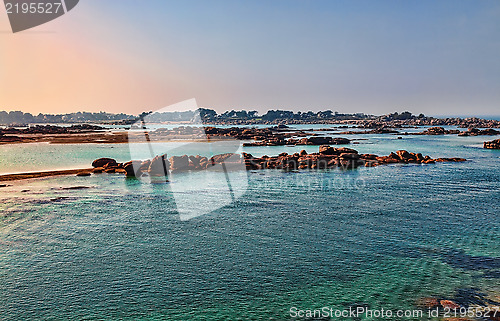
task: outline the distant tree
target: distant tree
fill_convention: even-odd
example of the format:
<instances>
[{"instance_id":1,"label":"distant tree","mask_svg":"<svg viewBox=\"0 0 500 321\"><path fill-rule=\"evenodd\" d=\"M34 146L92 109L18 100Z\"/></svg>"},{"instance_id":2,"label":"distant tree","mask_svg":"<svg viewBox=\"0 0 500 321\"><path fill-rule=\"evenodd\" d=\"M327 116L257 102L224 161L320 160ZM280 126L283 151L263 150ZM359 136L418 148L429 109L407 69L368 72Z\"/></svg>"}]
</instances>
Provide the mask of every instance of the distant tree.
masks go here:
<instances>
[{"instance_id":1,"label":"distant tree","mask_svg":"<svg viewBox=\"0 0 500 321\"><path fill-rule=\"evenodd\" d=\"M212 121L216 119L217 117L217 112L214 110L203 108L199 108L198 110L202 121Z\"/></svg>"}]
</instances>

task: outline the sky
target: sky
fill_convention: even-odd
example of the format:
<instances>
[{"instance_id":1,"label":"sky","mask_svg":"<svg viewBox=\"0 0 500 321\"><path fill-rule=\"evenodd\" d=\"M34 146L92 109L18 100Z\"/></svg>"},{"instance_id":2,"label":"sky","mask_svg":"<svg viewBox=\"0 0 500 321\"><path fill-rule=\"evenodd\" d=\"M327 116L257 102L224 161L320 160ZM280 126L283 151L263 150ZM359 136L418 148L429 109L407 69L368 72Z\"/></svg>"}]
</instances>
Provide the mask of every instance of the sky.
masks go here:
<instances>
[{"instance_id":1,"label":"sky","mask_svg":"<svg viewBox=\"0 0 500 321\"><path fill-rule=\"evenodd\" d=\"M365 0L227 0L82 0L75 8L60 18L29 30L13 34L5 11L0 11L0 110L20 110L33 113L61 113L84 111L138 114L143 111L156 110L187 99L195 98L199 106L222 111L234 109L258 110L283 109L298 111L316 111L329 109L341 112L379 114L407 110L428 115L500 115L500 1L496 0Z\"/></svg>"}]
</instances>

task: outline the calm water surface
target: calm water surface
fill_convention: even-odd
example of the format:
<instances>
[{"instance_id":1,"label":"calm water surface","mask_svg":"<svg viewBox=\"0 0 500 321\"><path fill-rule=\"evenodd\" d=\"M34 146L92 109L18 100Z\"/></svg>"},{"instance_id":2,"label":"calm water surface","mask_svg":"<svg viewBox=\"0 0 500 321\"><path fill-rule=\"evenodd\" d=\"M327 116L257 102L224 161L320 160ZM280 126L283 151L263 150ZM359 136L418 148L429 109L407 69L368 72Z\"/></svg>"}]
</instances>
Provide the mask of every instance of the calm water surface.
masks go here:
<instances>
[{"instance_id":1,"label":"calm water surface","mask_svg":"<svg viewBox=\"0 0 500 321\"><path fill-rule=\"evenodd\" d=\"M339 170L286 173L279 171L248 172L248 185L235 202L205 215L186 221L179 220L173 193L168 184L152 185L118 175L105 175L82 178L62 177L17 182L0 189L0 320L290 320L289 309L294 306L309 309L327 306L340 309L360 303L374 309L413 309L418 298L432 296L459 300L466 293L500 293L500 222L498 218L500 206L500 151L481 149L485 137L429 136L406 136L401 141L390 135L365 135L354 148L364 153L386 154L401 148L437 157L455 156L468 158L469 162L428 165L395 165L344 171ZM129 157L128 145L59 145L34 144L0 146L2 172L8 172L88 165L95 157L110 156L125 162ZM251 147L244 150L257 156L299 151L302 147ZM89 187L85 189L63 189L76 186ZM317 151L317 147L306 147L309 152Z\"/></svg>"}]
</instances>

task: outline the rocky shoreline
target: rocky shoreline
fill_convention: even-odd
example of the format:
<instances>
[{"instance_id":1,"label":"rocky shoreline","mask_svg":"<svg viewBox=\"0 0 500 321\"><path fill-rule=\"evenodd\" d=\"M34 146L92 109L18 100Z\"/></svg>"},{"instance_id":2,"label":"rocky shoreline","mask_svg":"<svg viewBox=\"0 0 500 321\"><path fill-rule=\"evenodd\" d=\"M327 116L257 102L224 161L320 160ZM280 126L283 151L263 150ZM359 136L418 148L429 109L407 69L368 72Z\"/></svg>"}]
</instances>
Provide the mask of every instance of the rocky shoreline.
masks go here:
<instances>
[{"instance_id":1,"label":"rocky shoreline","mask_svg":"<svg viewBox=\"0 0 500 321\"><path fill-rule=\"evenodd\" d=\"M461 136L473 136L500 135L500 131L491 128L482 130L472 127L465 131L455 130L448 130L442 127L431 127L421 132L411 133L399 131L395 129L420 127L400 126L392 127L385 123L369 124L359 124L353 127L365 130L344 130L350 127L346 125L335 128L303 129L295 129L285 125L280 125L267 128L257 128L239 127L221 128L210 126L203 127L181 126L171 129L161 128L149 132L147 128L142 131L108 131L102 127L90 125L76 125L68 127L50 126L36 126L22 129L16 128L0 129L0 144L45 142L63 144L98 143L104 144L109 143L127 143L131 141L142 141L146 139L154 142L178 140L202 140L232 139L248 141L243 146L274 146L297 145L321 145L325 144L334 145L351 144L351 139L336 136L343 135L387 134L400 135L444 135L457 134Z\"/></svg>"},{"instance_id":2,"label":"rocky shoreline","mask_svg":"<svg viewBox=\"0 0 500 321\"><path fill-rule=\"evenodd\" d=\"M359 167L373 167L388 164L433 164L439 162L463 162L467 159L459 158L440 158L434 159L429 156L424 156L420 153L413 153L403 150L396 151L386 156L380 156L373 154L359 154L356 150L343 147L337 148L326 145L321 145L317 153L308 154L305 150L292 154L282 153L276 156L269 156L255 157L248 153L236 154L229 153L217 155L210 158L200 156L186 155L169 157L165 154L157 156L150 160L135 160L124 163L119 163L115 160L110 158L102 158L95 160L92 164L93 168L92 173L96 174L105 173L122 173L129 177L158 176L167 176L171 173L190 171L208 170L219 164L223 163L229 169L242 169L251 170L274 169L289 171L295 171L305 169L329 169L333 168L352 169ZM84 171L78 174L82 176L91 175L91 171Z\"/></svg>"},{"instance_id":3,"label":"rocky shoreline","mask_svg":"<svg viewBox=\"0 0 500 321\"><path fill-rule=\"evenodd\" d=\"M119 132L107 132L107 129L103 127L85 124L66 127L47 125L39 125L26 128L8 128L0 129L0 144L29 143L37 143L42 142L64 144L95 143L124 143L128 141L127 133Z\"/></svg>"},{"instance_id":4,"label":"rocky shoreline","mask_svg":"<svg viewBox=\"0 0 500 321\"><path fill-rule=\"evenodd\" d=\"M382 116L374 119L365 119L361 120L351 119L344 120L326 119L315 119L310 121L290 119L278 119L270 121L259 119L255 119L243 120L243 119L212 121L211 124L222 125L277 125L322 124L354 124L364 128L376 128L384 126L393 128L397 128L421 126L456 126L460 128L500 128L500 121L496 120L481 119L476 117L460 118L437 118L431 117L404 119L386 119Z\"/></svg>"}]
</instances>

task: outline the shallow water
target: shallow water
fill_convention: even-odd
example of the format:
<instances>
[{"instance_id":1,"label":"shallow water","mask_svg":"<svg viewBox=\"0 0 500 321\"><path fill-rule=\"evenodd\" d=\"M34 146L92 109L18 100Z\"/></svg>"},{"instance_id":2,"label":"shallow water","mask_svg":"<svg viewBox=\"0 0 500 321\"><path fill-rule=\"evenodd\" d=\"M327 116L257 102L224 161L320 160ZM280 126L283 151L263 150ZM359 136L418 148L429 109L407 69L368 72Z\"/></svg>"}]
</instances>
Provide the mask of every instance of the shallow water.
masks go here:
<instances>
[{"instance_id":1,"label":"shallow water","mask_svg":"<svg viewBox=\"0 0 500 321\"><path fill-rule=\"evenodd\" d=\"M394 165L345 171L338 170L286 173L279 171L248 172L248 184L233 184L235 195L242 194L235 202L188 221L180 221L176 203L181 192L168 184L152 184L109 174L89 177L61 177L16 182L0 190L0 313L1 320L270 320L290 320L289 309L294 306L309 309L327 306L341 309L357 303L375 309L413 309L418 298L432 296L456 299L457 293L474 289L485 292L500 292L500 224L498 218L500 187L500 151L481 149L483 137L429 136L404 136L401 141L392 135L363 135L359 145L350 146L364 153L386 154L400 148L437 157L464 156L469 162L428 165ZM111 156L123 161L129 156L128 145L44 145L9 145L8 165L14 159L23 159L28 152L42 153L32 160L37 169L53 165L45 149L57 149L61 163L73 158L87 165L94 157ZM302 147L248 147L244 151L257 155L299 151ZM215 192L195 199L210 202L222 196ZM306 147L309 152L317 151L317 146ZM64 189L76 186L89 187L85 189Z\"/></svg>"}]
</instances>

